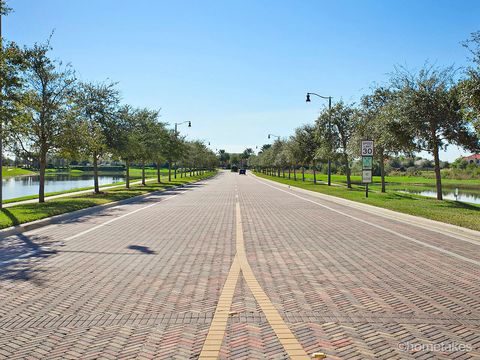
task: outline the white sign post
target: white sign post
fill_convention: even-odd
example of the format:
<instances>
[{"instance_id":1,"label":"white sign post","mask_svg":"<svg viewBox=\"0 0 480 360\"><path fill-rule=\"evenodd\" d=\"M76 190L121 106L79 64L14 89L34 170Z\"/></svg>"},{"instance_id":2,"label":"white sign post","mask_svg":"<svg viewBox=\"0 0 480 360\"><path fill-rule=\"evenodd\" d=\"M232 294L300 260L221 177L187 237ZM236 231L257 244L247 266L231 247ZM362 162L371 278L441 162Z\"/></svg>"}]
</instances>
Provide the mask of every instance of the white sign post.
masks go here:
<instances>
[{"instance_id":1,"label":"white sign post","mask_svg":"<svg viewBox=\"0 0 480 360\"><path fill-rule=\"evenodd\" d=\"M365 183L366 196L368 199L368 184L372 182L372 170L374 151L374 144L373 140L362 140L361 144L362 166L362 183Z\"/></svg>"}]
</instances>

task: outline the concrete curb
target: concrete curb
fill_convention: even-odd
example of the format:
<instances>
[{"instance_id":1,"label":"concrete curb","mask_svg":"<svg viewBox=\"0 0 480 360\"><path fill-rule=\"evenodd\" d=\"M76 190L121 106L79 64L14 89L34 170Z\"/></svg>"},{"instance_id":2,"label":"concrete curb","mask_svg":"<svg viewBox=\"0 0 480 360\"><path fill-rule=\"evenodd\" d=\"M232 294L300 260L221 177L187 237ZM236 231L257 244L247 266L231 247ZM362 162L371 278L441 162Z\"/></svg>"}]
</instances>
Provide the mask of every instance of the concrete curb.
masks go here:
<instances>
[{"instance_id":1,"label":"concrete curb","mask_svg":"<svg viewBox=\"0 0 480 360\"><path fill-rule=\"evenodd\" d=\"M104 204L94 206L45 218L26 223L13 226L8 228L0 229L0 240L3 238L33 230L50 225L56 224L84 216L116 206L123 205L154 195L174 190L179 188L188 187L189 185L214 178L216 174L211 177L199 180L186 184L175 186L169 188L148 193Z\"/></svg>"},{"instance_id":2,"label":"concrete curb","mask_svg":"<svg viewBox=\"0 0 480 360\"><path fill-rule=\"evenodd\" d=\"M290 189L299 192L327 200L331 202L365 211L383 217L426 229L435 232L459 238L471 242L472 240L480 245L480 232L475 230L470 229L451 224L399 212L375 206L333 196L291 186ZM251 173L251 175L260 180L263 180L284 188L289 188L289 185L284 184L268 179L263 178Z\"/></svg>"}]
</instances>

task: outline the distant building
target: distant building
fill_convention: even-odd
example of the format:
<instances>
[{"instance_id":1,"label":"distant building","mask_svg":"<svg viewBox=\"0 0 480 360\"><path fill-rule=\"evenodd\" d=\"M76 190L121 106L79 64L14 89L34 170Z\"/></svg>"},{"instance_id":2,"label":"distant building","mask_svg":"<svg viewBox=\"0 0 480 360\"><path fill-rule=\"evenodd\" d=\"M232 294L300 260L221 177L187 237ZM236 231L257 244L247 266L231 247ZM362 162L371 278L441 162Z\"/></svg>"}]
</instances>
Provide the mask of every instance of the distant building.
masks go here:
<instances>
[{"instance_id":1,"label":"distant building","mask_svg":"<svg viewBox=\"0 0 480 360\"><path fill-rule=\"evenodd\" d=\"M477 164L475 165L480 166L480 154L475 154L465 157L462 158L470 164Z\"/></svg>"}]
</instances>

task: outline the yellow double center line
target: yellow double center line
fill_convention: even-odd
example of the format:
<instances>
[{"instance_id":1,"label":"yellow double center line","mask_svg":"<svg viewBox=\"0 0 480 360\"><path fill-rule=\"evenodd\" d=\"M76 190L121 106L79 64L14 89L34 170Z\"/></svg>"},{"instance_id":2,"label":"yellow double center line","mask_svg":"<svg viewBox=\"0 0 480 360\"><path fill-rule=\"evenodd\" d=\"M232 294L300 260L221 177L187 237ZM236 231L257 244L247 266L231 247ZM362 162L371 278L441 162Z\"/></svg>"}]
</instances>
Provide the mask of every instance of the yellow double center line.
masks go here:
<instances>
[{"instance_id":1,"label":"yellow double center line","mask_svg":"<svg viewBox=\"0 0 480 360\"><path fill-rule=\"evenodd\" d=\"M236 254L220 296L219 301L202 350L199 359L217 359L221 348L227 325L230 310L236 285L241 271L245 280L266 318L280 342L291 359L308 359L309 357L293 334L285 323L276 309L256 279L246 257L244 241L240 206L237 194L236 211Z\"/></svg>"}]
</instances>

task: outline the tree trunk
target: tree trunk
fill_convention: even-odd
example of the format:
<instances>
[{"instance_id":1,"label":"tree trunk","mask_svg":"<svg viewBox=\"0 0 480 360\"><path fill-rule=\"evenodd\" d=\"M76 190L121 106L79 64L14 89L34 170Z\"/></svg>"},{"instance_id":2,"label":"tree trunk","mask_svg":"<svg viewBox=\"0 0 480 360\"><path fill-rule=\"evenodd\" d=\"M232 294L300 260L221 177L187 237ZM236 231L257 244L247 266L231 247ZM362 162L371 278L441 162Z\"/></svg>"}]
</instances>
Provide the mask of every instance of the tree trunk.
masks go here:
<instances>
[{"instance_id":1,"label":"tree trunk","mask_svg":"<svg viewBox=\"0 0 480 360\"><path fill-rule=\"evenodd\" d=\"M175 162L174 167L174 179L178 178L177 177L177 165Z\"/></svg>"},{"instance_id":2,"label":"tree trunk","mask_svg":"<svg viewBox=\"0 0 480 360\"><path fill-rule=\"evenodd\" d=\"M283 166L282 168L283 178L285 178L285 170Z\"/></svg>"},{"instance_id":3,"label":"tree trunk","mask_svg":"<svg viewBox=\"0 0 480 360\"><path fill-rule=\"evenodd\" d=\"M288 178L290 181L291 177L291 168L289 165L288 170Z\"/></svg>"},{"instance_id":4,"label":"tree trunk","mask_svg":"<svg viewBox=\"0 0 480 360\"><path fill-rule=\"evenodd\" d=\"M130 187L130 163L128 159L126 161L126 188L129 189Z\"/></svg>"},{"instance_id":5,"label":"tree trunk","mask_svg":"<svg viewBox=\"0 0 480 360\"><path fill-rule=\"evenodd\" d=\"M99 194L100 192L99 188L98 169L98 156L96 152L94 152L93 155L93 166L94 184L94 192L95 194Z\"/></svg>"},{"instance_id":6,"label":"tree trunk","mask_svg":"<svg viewBox=\"0 0 480 360\"><path fill-rule=\"evenodd\" d=\"M293 169L294 175L294 181L297 181L296 170L296 166L295 164Z\"/></svg>"},{"instance_id":7,"label":"tree trunk","mask_svg":"<svg viewBox=\"0 0 480 360\"><path fill-rule=\"evenodd\" d=\"M160 161L157 161L157 182L160 183L161 183L161 174Z\"/></svg>"},{"instance_id":8,"label":"tree trunk","mask_svg":"<svg viewBox=\"0 0 480 360\"><path fill-rule=\"evenodd\" d=\"M145 176L145 161L142 161L142 185L144 186L146 185Z\"/></svg>"},{"instance_id":9,"label":"tree trunk","mask_svg":"<svg viewBox=\"0 0 480 360\"><path fill-rule=\"evenodd\" d=\"M46 159L46 150L45 152L41 152L39 161L40 163L40 173L39 192L39 203L44 203L45 201L45 181Z\"/></svg>"},{"instance_id":10,"label":"tree trunk","mask_svg":"<svg viewBox=\"0 0 480 360\"><path fill-rule=\"evenodd\" d=\"M304 183L305 179L305 169L303 165L302 166L302 180Z\"/></svg>"},{"instance_id":11,"label":"tree trunk","mask_svg":"<svg viewBox=\"0 0 480 360\"><path fill-rule=\"evenodd\" d=\"M184 170L181 166L179 170L180 174L180 178L183 178L183 175L184 171L182 170Z\"/></svg>"},{"instance_id":12,"label":"tree trunk","mask_svg":"<svg viewBox=\"0 0 480 360\"><path fill-rule=\"evenodd\" d=\"M313 166L313 174L314 184L318 183L317 182L316 175L316 168L314 164Z\"/></svg>"},{"instance_id":13,"label":"tree trunk","mask_svg":"<svg viewBox=\"0 0 480 360\"><path fill-rule=\"evenodd\" d=\"M379 150L380 160L380 166L381 184L381 192L384 193L386 192L385 179L385 157L383 149L381 149Z\"/></svg>"},{"instance_id":14,"label":"tree trunk","mask_svg":"<svg viewBox=\"0 0 480 360\"><path fill-rule=\"evenodd\" d=\"M171 163L169 160L168 165L168 181L171 182Z\"/></svg>"},{"instance_id":15,"label":"tree trunk","mask_svg":"<svg viewBox=\"0 0 480 360\"><path fill-rule=\"evenodd\" d=\"M437 141L435 141L434 144L433 152L435 169L436 183L437 196L437 200L443 200L442 187L441 180L440 163L439 156L439 152L438 148Z\"/></svg>"},{"instance_id":16,"label":"tree trunk","mask_svg":"<svg viewBox=\"0 0 480 360\"><path fill-rule=\"evenodd\" d=\"M352 188L351 183L350 168L349 166L348 155L345 154L344 157L346 171L347 183L347 188Z\"/></svg>"},{"instance_id":17,"label":"tree trunk","mask_svg":"<svg viewBox=\"0 0 480 360\"><path fill-rule=\"evenodd\" d=\"M277 170L277 176L280 177L280 171L281 171L279 167Z\"/></svg>"},{"instance_id":18,"label":"tree trunk","mask_svg":"<svg viewBox=\"0 0 480 360\"><path fill-rule=\"evenodd\" d=\"M192 167L190 167L190 177L194 176L193 175L192 171Z\"/></svg>"}]
</instances>

